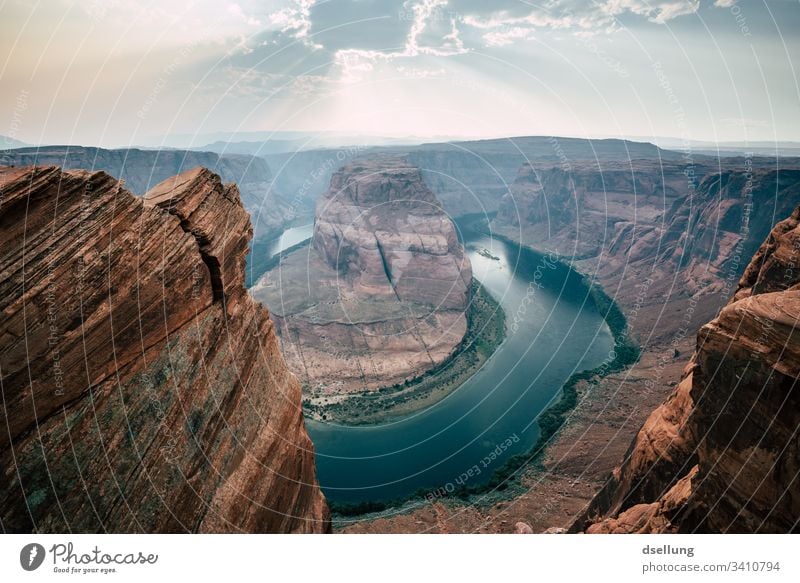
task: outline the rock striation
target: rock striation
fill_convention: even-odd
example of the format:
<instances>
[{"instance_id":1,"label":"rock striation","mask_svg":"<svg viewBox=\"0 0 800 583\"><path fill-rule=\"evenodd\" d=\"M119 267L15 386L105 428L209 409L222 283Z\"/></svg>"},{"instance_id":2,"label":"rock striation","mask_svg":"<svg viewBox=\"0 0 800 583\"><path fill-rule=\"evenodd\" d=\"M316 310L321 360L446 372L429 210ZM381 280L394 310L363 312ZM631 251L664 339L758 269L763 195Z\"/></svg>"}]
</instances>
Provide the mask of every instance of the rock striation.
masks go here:
<instances>
[{"instance_id":1,"label":"rock striation","mask_svg":"<svg viewBox=\"0 0 800 583\"><path fill-rule=\"evenodd\" d=\"M776 225L748 265L733 297L714 319L699 330L695 352L679 384L665 402L651 414L636 437L625 460L576 526L590 533L729 532L796 532L800 523L800 447L797 436L800 425L800 291L800 207L789 218Z\"/></svg>"},{"instance_id":2,"label":"rock striation","mask_svg":"<svg viewBox=\"0 0 800 583\"><path fill-rule=\"evenodd\" d=\"M76 146L41 146L15 149L0 153L0 165L27 166L31 165L58 166L64 169L87 169L103 171L123 181L126 188L135 194L141 196L154 185L185 171L199 167L209 168L220 176L225 183L234 182L238 185L244 207L251 215L255 240L267 240L277 237L298 212L303 213L302 205L295 208L273 187L273 177L270 167L264 159L255 156L183 150L145 150L134 148L116 149Z\"/></svg>"},{"instance_id":3,"label":"rock striation","mask_svg":"<svg viewBox=\"0 0 800 583\"><path fill-rule=\"evenodd\" d=\"M0 168L0 375L4 401L0 439L0 523L5 532L318 532L329 530L328 508L316 481L313 448L304 428L299 384L284 364L267 310L252 300L243 286L245 257L252 229L235 185L225 185L210 171L198 168L163 182L138 199L106 173L44 167Z\"/></svg>"},{"instance_id":4,"label":"rock striation","mask_svg":"<svg viewBox=\"0 0 800 583\"><path fill-rule=\"evenodd\" d=\"M328 393L361 391L400 383L444 362L454 351L465 335L472 279L471 266L452 223L433 194L426 186L417 168L396 157L381 156L352 162L333 174L328 192L318 201L312 247L291 253L250 291L270 307L278 326L288 364L307 386Z\"/></svg>"},{"instance_id":5,"label":"rock striation","mask_svg":"<svg viewBox=\"0 0 800 583\"><path fill-rule=\"evenodd\" d=\"M646 278L671 282L679 272L682 289L690 293L719 293L729 296L746 263L770 231L777 217L787 216L800 202L800 170L795 164L776 171L764 161L730 159L723 170L707 165L657 160L605 161L601 164L572 163L568 167L524 164L502 202L493 226L502 234L536 248L547 249L577 261L585 271L596 271L600 280L609 287L634 273L633 282ZM722 280L734 278L726 288Z\"/></svg>"}]
</instances>

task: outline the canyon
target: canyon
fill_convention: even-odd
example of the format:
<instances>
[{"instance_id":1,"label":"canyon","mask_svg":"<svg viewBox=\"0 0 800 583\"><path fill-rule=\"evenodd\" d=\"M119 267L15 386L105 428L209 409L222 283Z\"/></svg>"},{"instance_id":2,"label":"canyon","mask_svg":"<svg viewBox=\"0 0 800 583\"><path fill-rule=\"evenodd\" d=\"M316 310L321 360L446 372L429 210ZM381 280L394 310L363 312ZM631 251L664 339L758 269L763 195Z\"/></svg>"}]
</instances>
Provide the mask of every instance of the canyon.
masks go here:
<instances>
[{"instance_id":1,"label":"canyon","mask_svg":"<svg viewBox=\"0 0 800 583\"><path fill-rule=\"evenodd\" d=\"M664 284L687 286L681 292L689 294L729 294L747 262L778 220L789 215L800 200L800 168L795 161L784 161L780 169L769 167L766 160L726 159L724 169L716 170L708 166L652 160L637 160L626 163L606 162L599 171L592 165L575 163L567 170L561 167L523 165L513 185L504 197L492 226L501 234L528 245L556 253L625 294L637 288L626 283L649 279ZM656 285L660 293L670 291Z\"/></svg>"},{"instance_id":2,"label":"canyon","mask_svg":"<svg viewBox=\"0 0 800 583\"><path fill-rule=\"evenodd\" d=\"M475 293L469 263L448 215L488 214L487 232L559 258L613 298L625 316L626 333L642 349L639 361L628 369L584 378L575 384L577 403L535 463L523 464L503 486L464 499L444 498L369 516L336 517L335 529L345 532L783 532L797 527L796 360L798 210L800 203L800 164L797 159L691 156L625 141L524 138L409 147L346 151L342 162L332 149L271 157L253 182L252 216L266 188L292 194L268 212L307 208L318 193L313 243L289 251L251 290L255 299L270 307L271 316L242 290L249 224L237 193L205 170L196 170L149 190L152 153L143 154L144 166L109 166L144 199L133 197L104 173L4 168L0 216L7 241L21 240L23 188L37 189L25 236L38 241L22 272L20 243L4 257L6 328L0 337L4 389L12 428L0 444L6 469L23 462L21 476L5 473L3 490L18 508L33 508L29 516L5 510L3 526L13 530L51 530L65 526L59 503L82 519L75 529L91 531L107 523L112 531L325 531L329 515L314 474L313 451L302 424L300 384L317 420L330 405L384 387L394 391L453 357L464 338ZM194 152L190 163L207 164L230 178L261 165L248 157ZM94 460L87 471L101 479L84 486L83 467L73 462L112 444L116 452L110 461ZM21 346L32 322L36 347L28 392ZM48 326L54 298L70 298L57 308L57 352L50 349ZM266 478L247 453L257 446L279 475ZM178 519L154 511L162 491L176 503ZM158 173L188 166L161 151ZM267 434L278 426L292 438L279 444ZM92 167L91 148L69 163ZM80 345L81 322L90 322L87 349ZM19 165L29 153L11 150L7 162ZM272 503L291 507L282 519L268 508ZM129 308L141 297L148 308L138 315ZM242 360L261 351L267 364ZM53 164L63 164L65 152L55 147ZM58 395L62 385L80 387L77 393ZM275 220L269 229L279 233L288 223ZM41 468L55 468L55 487ZM241 493L253 487L258 494L244 502ZM122 273L122 266L139 266L140 274ZM152 307L169 296L163 315ZM172 251L176 241L193 252ZM103 413L100 430L89 422Z\"/></svg>"},{"instance_id":3,"label":"canyon","mask_svg":"<svg viewBox=\"0 0 800 583\"><path fill-rule=\"evenodd\" d=\"M299 383L285 366L268 311L250 298L244 286L245 257L253 229L235 184L226 185L209 170L198 168L167 179L137 198L107 173L44 167L3 167L0 173L0 307L4 326L0 332L0 365L4 402L0 440L2 506L0 520L4 532L326 532L330 527L328 508L316 480L313 446L304 427Z\"/></svg>"},{"instance_id":4,"label":"canyon","mask_svg":"<svg viewBox=\"0 0 800 583\"><path fill-rule=\"evenodd\" d=\"M330 187L317 203L312 245L290 252L250 290L254 297L271 307L288 364L303 383L311 397L321 399L397 385L422 374L450 358L468 331L466 312L471 299L472 281L471 268L453 224L415 167L399 157L382 156L350 162L332 175Z\"/></svg>"},{"instance_id":5,"label":"canyon","mask_svg":"<svg viewBox=\"0 0 800 583\"><path fill-rule=\"evenodd\" d=\"M609 501L620 470L608 481L612 469L628 458L640 428L680 384L691 355L699 345L694 340L696 331L717 317L718 310L731 298L751 257L758 263L763 255L758 250L776 222L800 205L800 166L796 159L773 160L743 157L720 158L716 168L700 156L691 163L674 156L663 160L600 161L561 160L557 163L523 164L490 226L494 233L529 247L555 253L604 288L623 310L628 335L638 343L642 352L638 363L624 371L592 377L576 383L577 404L538 460L539 467L524 464L506 484L517 489L512 496L492 490L465 500L443 499L398 512L386 512L364 520L341 520L336 524L345 532L555 532L585 528L590 518L598 523L594 530L629 530L637 512L643 517L644 502L666 504L662 490L640 495L613 506ZM787 409L781 408L781 426L758 435L771 444L754 456L762 461L787 441L784 426L797 427ZM727 528L735 533L757 526L745 512L737 521L693 523L701 531ZM725 505L742 502L744 493L754 493L757 481L752 460L749 473ZM790 475L767 476L765 488L798 490ZM792 335L766 339L765 346L780 351L782 339L792 343ZM744 465L748 444L728 454ZM786 323L799 314L791 310L777 317L786 333ZM788 525L766 521L761 531L778 531ZM628 527L613 522L619 512L632 507L637 510L619 519ZM734 375L741 369L729 360L722 364ZM795 394L791 384L783 386L780 398ZM669 528L687 530L690 523L686 522ZM780 506L796 518L798 509ZM681 468L666 468L660 478ZM775 401L764 403L777 411Z\"/></svg>"},{"instance_id":6,"label":"canyon","mask_svg":"<svg viewBox=\"0 0 800 583\"><path fill-rule=\"evenodd\" d=\"M593 162L601 170L606 163L645 159L678 162L683 158L681 153L658 148L652 144L618 139L591 140L550 136L523 136L521 137L384 147L356 144L335 149L316 149L264 154L264 158L274 171L274 183L279 192L294 200L308 201L311 205L324 193L334 172L355 158L370 155L403 156L410 164L418 167L425 182L452 217L470 214L491 214L499 210L502 198L514 181L521 166L526 163L554 166L569 161ZM697 162L711 164L717 159L709 156L695 155Z\"/></svg>"}]
</instances>

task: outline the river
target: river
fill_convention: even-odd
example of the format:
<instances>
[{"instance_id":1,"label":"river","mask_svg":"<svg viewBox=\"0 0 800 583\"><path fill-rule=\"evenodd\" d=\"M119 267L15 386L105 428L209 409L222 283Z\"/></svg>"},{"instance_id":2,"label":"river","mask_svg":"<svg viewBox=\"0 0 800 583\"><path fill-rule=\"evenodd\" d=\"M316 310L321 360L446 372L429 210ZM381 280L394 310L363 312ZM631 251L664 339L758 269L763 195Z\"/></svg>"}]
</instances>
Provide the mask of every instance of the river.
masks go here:
<instances>
[{"instance_id":1,"label":"river","mask_svg":"<svg viewBox=\"0 0 800 583\"><path fill-rule=\"evenodd\" d=\"M383 424L357 427L305 420L316 451L318 479L329 501L348 504L386 501L485 484L510 456L526 452L535 444L539 434L536 417L560 395L560 388L573 372L596 367L608 359L614 345L611 332L595 308L578 273L537 253L480 233L464 230L462 236L472 264L474 275L500 304L506 313L507 338L480 370L443 400L421 412ZM278 253L312 235L311 225L288 230L270 253ZM478 252L485 248L493 258Z\"/></svg>"}]
</instances>

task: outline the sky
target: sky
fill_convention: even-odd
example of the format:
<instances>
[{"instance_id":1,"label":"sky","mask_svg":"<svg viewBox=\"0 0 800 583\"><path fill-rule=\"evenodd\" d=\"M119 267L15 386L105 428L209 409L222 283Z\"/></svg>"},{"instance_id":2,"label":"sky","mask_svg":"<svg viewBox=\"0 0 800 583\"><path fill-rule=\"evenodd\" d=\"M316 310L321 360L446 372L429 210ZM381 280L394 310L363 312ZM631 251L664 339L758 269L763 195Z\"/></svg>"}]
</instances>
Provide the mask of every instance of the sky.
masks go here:
<instances>
[{"instance_id":1,"label":"sky","mask_svg":"<svg viewBox=\"0 0 800 583\"><path fill-rule=\"evenodd\" d=\"M161 0L0 0L0 134L32 144L63 143L106 146L153 145L166 135L291 130L437 139L541 135L650 138L659 137L714 141L800 141L800 84L794 61L800 60L800 0L545 0L538 2L515 0Z\"/></svg>"}]
</instances>

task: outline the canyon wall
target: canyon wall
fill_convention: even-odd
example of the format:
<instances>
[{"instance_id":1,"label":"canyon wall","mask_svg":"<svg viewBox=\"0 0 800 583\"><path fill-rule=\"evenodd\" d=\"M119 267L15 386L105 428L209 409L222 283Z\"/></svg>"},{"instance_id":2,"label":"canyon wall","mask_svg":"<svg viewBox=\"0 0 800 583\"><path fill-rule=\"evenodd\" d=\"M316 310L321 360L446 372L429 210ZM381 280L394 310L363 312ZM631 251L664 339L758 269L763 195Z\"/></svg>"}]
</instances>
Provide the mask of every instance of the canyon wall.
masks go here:
<instances>
[{"instance_id":1,"label":"canyon wall","mask_svg":"<svg viewBox=\"0 0 800 583\"><path fill-rule=\"evenodd\" d=\"M623 162L632 158L645 158L671 160L679 157L678 153L661 150L652 144L615 139L592 140L558 137L537 136L481 140L443 144L426 144L408 149L407 158L413 164L419 166L427 183L451 216L494 213L502 208L502 199L513 183L521 166L533 162L549 166L562 165L566 160L579 161L584 164L601 161L605 163Z\"/></svg>"},{"instance_id":2,"label":"canyon wall","mask_svg":"<svg viewBox=\"0 0 800 583\"><path fill-rule=\"evenodd\" d=\"M87 169L103 171L123 181L126 188L137 195L142 195L151 187L168 178L197 167L209 168L220 176L225 183L234 182L238 185L244 207L250 213L256 240L266 240L276 237L301 209L294 207L273 188L273 177L267 162L261 158L244 155L178 150L107 149L77 146L44 146L18 149L0 153L0 165L28 166L33 165L59 166L65 170L74 169Z\"/></svg>"},{"instance_id":3,"label":"canyon wall","mask_svg":"<svg viewBox=\"0 0 800 583\"><path fill-rule=\"evenodd\" d=\"M603 161L603 163L572 161L568 166L544 164L525 164L520 168L515 180L501 200L498 214L493 224L502 233L536 247L547 248L567 257L595 256L606 247L614 248L614 239L625 236L631 225L636 225L639 230L659 226L659 220L684 193L688 192L686 171L688 165L680 163L664 163L654 159L631 162Z\"/></svg>"},{"instance_id":4,"label":"canyon wall","mask_svg":"<svg viewBox=\"0 0 800 583\"><path fill-rule=\"evenodd\" d=\"M319 389L324 393L350 392L392 385L416 376L448 359L465 335L472 277L470 264L453 225L415 167L396 157L381 156L351 163L333 174L328 192L318 201L312 247L294 251L252 288L252 293L270 307L278 325L288 364L309 387Z\"/></svg>"},{"instance_id":5,"label":"canyon wall","mask_svg":"<svg viewBox=\"0 0 800 583\"><path fill-rule=\"evenodd\" d=\"M726 158L722 169L703 163L689 164L681 160L631 160L627 162L580 163L572 160L568 165L523 165L512 187L504 197L492 226L498 233L529 246L558 253L584 273L591 274L621 306L628 317L632 333L643 342L674 335L675 330L662 322L665 315L674 313L681 320L690 301L694 308L685 328L689 334L711 318L729 298L748 261L777 220L788 215L800 202L800 163L795 159L783 160L779 170L768 159Z\"/></svg>"},{"instance_id":6,"label":"canyon wall","mask_svg":"<svg viewBox=\"0 0 800 583\"><path fill-rule=\"evenodd\" d=\"M243 286L246 251L253 231L235 185L223 185L219 177L204 169L193 169L153 187L143 198L132 195L107 173L46 167L0 168L0 370L4 402L0 440L0 494L4 500L0 522L5 532L321 532L330 529L327 506L316 481L313 448L304 428L299 383L285 366L267 310L252 300Z\"/></svg>"},{"instance_id":7,"label":"canyon wall","mask_svg":"<svg viewBox=\"0 0 800 583\"><path fill-rule=\"evenodd\" d=\"M800 251L800 207L790 217L776 225L748 265L733 297L714 319L699 330L695 353L685 370L683 378L668 399L650 415L636 437L625 460L575 527L591 533L666 532L796 532L800 521L800 447L797 442L800 425Z\"/></svg>"}]
</instances>

